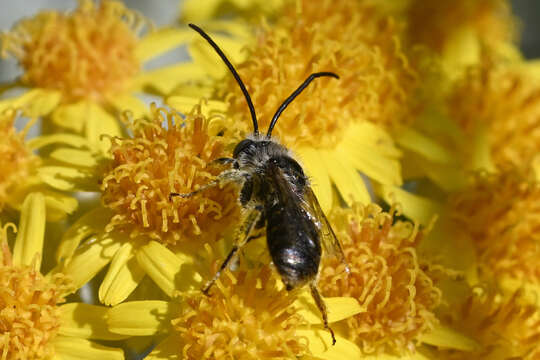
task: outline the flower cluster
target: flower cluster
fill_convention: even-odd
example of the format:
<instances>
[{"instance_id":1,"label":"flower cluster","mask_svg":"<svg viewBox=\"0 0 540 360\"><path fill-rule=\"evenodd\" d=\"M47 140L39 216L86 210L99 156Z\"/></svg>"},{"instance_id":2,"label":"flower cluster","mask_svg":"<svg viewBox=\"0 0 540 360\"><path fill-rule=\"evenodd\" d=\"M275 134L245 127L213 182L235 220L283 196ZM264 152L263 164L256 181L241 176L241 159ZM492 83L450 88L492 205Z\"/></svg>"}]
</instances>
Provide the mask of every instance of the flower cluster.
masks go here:
<instances>
[{"instance_id":1,"label":"flower cluster","mask_svg":"<svg viewBox=\"0 0 540 360\"><path fill-rule=\"evenodd\" d=\"M539 242L540 158L540 94L538 62L524 60L518 48L518 23L507 0L407 1L384 2L368 0L183 1L178 22L159 28L143 15L117 0L80 0L72 11L46 10L17 22L11 30L0 33L0 56L17 61L22 75L0 86L0 360L69 359L349 359L535 359L540 357L540 251ZM152 60L165 53L175 60L167 66ZM269 149L277 143L288 150L282 156ZM189 28L201 27L211 41ZM272 136L263 137L273 122Z\"/></svg>"}]
</instances>

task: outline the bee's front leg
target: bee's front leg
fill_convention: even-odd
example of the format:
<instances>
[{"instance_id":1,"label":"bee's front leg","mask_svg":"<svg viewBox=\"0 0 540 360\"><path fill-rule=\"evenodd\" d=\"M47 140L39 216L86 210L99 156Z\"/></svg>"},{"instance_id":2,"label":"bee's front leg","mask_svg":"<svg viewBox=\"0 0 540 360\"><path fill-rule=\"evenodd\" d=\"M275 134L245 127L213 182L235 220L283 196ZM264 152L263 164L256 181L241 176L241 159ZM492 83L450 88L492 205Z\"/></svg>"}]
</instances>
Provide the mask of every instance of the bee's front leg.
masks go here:
<instances>
[{"instance_id":1,"label":"bee's front leg","mask_svg":"<svg viewBox=\"0 0 540 360\"><path fill-rule=\"evenodd\" d=\"M239 234L236 241L231 250L224 261L221 265L219 269L211 280L203 287L202 292L206 295L208 295L210 289L215 282L220 276L222 271L226 269L229 265L237 256L237 252L251 240L260 236L253 237L249 235L258 223L261 217L262 212L258 208L254 208L254 209L250 211L240 229Z\"/></svg>"},{"instance_id":2,"label":"bee's front leg","mask_svg":"<svg viewBox=\"0 0 540 360\"><path fill-rule=\"evenodd\" d=\"M173 197L189 198L199 193L211 188L225 184L230 182L234 182L239 183L244 181L245 176L245 172L234 169L224 171L218 175L216 179L202 186L198 189L194 191L187 193L179 193L173 192L169 193L169 200L171 201Z\"/></svg>"}]
</instances>

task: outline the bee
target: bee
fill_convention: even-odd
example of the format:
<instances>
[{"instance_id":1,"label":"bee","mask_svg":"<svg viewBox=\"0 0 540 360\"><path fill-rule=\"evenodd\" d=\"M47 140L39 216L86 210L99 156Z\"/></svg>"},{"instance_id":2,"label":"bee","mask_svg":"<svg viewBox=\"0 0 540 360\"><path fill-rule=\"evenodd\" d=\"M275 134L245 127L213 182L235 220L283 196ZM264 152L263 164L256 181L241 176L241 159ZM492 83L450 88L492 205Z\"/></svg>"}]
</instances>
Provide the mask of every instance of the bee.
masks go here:
<instances>
[{"instance_id":1,"label":"bee","mask_svg":"<svg viewBox=\"0 0 540 360\"><path fill-rule=\"evenodd\" d=\"M324 326L331 334L333 346L336 341L333 330L329 327L326 305L317 287L317 282L323 246L325 251L339 257L348 270L342 248L319 203L302 168L287 148L271 137L272 130L281 114L294 99L317 77L331 77L339 79L338 75L331 72L319 72L311 74L280 106L273 117L265 136L259 133L257 119L253 103L245 86L236 70L216 43L199 26L188 24L211 45L227 66L241 89L248 105L253 123L253 133L238 143L235 147L231 158L222 158L215 160L220 164L229 165L229 169L222 172L212 181L189 193L169 193L170 200L174 197L188 198L210 188L232 182L240 185L239 202L247 213L239 232L240 235L215 275L202 289L203 293L208 295L210 289L221 273L225 269L236 259L238 251L257 236L251 236L266 227L267 245L272 261L288 291L308 284L315 303L321 313Z\"/></svg>"}]
</instances>

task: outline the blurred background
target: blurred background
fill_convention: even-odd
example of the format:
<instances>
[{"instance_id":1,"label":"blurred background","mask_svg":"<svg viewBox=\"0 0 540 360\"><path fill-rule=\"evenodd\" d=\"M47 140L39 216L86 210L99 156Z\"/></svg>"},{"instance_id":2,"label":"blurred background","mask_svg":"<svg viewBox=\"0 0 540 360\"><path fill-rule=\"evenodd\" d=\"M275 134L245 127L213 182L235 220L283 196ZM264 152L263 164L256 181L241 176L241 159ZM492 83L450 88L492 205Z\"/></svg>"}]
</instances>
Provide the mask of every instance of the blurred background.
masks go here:
<instances>
[{"instance_id":1,"label":"blurred background","mask_svg":"<svg viewBox=\"0 0 540 360\"><path fill-rule=\"evenodd\" d=\"M520 17L522 22L522 38L521 45L522 51L527 58L533 58L540 57L540 0L512 0L513 12ZM0 31L8 30L19 19L23 17L30 16L42 9L71 9L76 6L77 0L26 0L22 1L8 0L0 0L2 7L0 14ZM156 25L172 24L178 19L180 0L123 0L126 5L131 8L136 9L152 19ZM7 60L2 59L0 62L0 82L5 82L18 76L18 70L15 61L11 59Z\"/></svg>"}]
</instances>

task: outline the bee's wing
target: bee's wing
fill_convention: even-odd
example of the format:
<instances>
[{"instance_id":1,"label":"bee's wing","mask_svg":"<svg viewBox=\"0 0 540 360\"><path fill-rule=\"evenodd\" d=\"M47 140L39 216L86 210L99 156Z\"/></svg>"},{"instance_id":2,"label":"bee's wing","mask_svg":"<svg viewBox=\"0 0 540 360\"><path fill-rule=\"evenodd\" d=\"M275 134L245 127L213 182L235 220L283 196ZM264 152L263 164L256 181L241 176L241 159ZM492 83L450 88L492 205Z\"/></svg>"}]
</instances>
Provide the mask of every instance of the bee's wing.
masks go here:
<instances>
[{"instance_id":1,"label":"bee's wing","mask_svg":"<svg viewBox=\"0 0 540 360\"><path fill-rule=\"evenodd\" d=\"M349 268L341 245L319 203L313 191L310 187L305 187L305 193L306 207L308 207L306 210L312 214L320 224L320 228L321 242L326 255L335 256L346 266L346 271L349 272Z\"/></svg>"}]
</instances>

